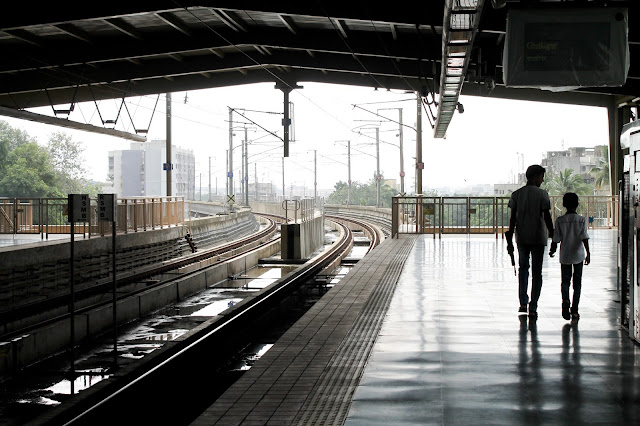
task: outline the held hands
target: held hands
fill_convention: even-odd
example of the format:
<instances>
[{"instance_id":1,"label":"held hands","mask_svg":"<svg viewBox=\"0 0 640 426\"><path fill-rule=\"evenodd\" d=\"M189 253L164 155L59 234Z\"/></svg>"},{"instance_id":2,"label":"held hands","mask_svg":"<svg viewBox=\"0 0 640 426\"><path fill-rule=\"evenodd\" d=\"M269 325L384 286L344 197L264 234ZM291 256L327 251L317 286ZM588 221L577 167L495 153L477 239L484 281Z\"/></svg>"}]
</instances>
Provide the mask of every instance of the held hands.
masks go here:
<instances>
[{"instance_id":1,"label":"held hands","mask_svg":"<svg viewBox=\"0 0 640 426\"><path fill-rule=\"evenodd\" d=\"M554 257L555 254L557 249L557 244L556 242L552 242L550 246L549 256L552 257Z\"/></svg>"}]
</instances>

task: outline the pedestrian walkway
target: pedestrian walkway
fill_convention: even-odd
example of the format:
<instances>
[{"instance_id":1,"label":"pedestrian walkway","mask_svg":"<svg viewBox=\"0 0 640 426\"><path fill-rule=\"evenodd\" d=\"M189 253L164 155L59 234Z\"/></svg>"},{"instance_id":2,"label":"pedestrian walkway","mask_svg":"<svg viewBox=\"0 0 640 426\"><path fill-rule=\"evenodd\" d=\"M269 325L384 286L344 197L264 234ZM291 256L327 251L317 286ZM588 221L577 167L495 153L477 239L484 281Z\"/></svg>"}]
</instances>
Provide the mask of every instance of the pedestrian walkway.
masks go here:
<instances>
[{"instance_id":1,"label":"pedestrian walkway","mask_svg":"<svg viewBox=\"0 0 640 426\"><path fill-rule=\"evenodd\" d=\"M543 273L544 279L538 321L532 322L524 315L518 315L517 281L502 239L491 236L443 236L441 240L429 236L405 236L384 242L353 269L342 282L315 305L281 340L193 424L338 424L357 425L452 424L640 424L640 347L619 327L616 282L616 230L591 230L592 265L585 266L579 323L570 323L561 317L560 268L556 259L545 258Z\"/></svg>"}]
</instances>

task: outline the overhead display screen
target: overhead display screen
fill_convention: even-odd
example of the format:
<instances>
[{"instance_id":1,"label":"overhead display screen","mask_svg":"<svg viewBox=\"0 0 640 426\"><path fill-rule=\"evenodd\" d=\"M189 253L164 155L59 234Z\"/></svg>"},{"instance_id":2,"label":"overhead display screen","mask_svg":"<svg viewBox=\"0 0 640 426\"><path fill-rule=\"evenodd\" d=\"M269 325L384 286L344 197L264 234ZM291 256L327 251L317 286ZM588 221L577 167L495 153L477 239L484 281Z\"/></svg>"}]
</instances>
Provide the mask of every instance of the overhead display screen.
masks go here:
<instances>
[{"instance_id":1,"label":"overhead display screen","mask_svg":"<svg viewBox=\"0 0 640 426\"><path fill-rule=\"evenodd\" d=\"M611 62L609 47L610 43L610 25L606 23L579 23L575 24L565 23L546 24L542 23L530 23L525 25L524 40L524 67L526 71L606 71L610 68Z\"/></svg>"},{"instance_id":2,"label":"overhead display screen","mask_svg":"<svg viewBox=\"0 0 640 426\"><path fill-rule=\"evenodd\" d=\"M627 9L621 8L580 8L562 9L554 8L550 9L510 9L507 19L507 29L503 57L503 79L507 87L532 87L559 91L585 87L623 86L629 70L628 23Z\"/></svg>"}]
</instances>

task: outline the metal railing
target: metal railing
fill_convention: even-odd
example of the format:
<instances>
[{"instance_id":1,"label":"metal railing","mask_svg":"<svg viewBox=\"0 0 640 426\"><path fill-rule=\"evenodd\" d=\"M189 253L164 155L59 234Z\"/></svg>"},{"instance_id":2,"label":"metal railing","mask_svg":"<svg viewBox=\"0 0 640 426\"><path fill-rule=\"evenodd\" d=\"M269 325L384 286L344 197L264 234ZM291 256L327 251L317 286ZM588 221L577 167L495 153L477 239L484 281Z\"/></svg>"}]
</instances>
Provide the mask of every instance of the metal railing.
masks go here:
<instances>
[{"instance_id":1,"label":"metal railing","mask_svg":"<svg viewBox=\"0 0 640 426\"><path fill-rule=\"evenodd\" d=\"M315 217L316 212L315 199L297 199L291 200L287 199L281 202L282 210L284 211L287 222L292 218L294 223L309 221Z\"/></svg>"},{"instance_id":2,"label":"metal railing","mask_svg":"<svg viewBox=\"0 0 640 426\"><path fill-rule=\"evenodd\" d=\"M392 198L392 238L399 234L439 234L493 234L497 235L504 232L508 229L511 211L508 207L509 197L424 197L407 196ZM588 218L589 228L612 228L617 227L617 217L618 207L617 196L581 196L578 213ZM562 196L552 196L551 201L553 221L566 211L562 206Z\"/></svg>"},{"instance_id":3,"label":"metal railing","mask_svg":"<svg viewBox=\"0 0 640 426\"><path fill-rule=\"evenodd\" d=\"M0 233L7 234L41 234L41 239L48 239L48 234L70 234L70 225L68 221L68 206L66 198L0 198ZM132 197L117 199L116 224L116 232L123 233L144 231L179 225L184 223L184 197ZM98 222L97 205L97 199L90 199L89 221L85 223L77 223L74 232L88 236L109 234L111 230L111 222Z\"/></svg>"}]
</instances>

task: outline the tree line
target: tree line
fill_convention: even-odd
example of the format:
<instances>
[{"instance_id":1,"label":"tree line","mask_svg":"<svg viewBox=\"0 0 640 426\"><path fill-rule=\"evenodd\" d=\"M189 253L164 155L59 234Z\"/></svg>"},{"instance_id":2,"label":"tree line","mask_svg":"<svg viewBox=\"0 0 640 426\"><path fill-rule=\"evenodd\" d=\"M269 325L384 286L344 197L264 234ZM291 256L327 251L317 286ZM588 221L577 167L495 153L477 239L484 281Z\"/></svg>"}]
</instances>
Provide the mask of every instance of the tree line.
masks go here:
<instances>
[{"instance_id":1,"label":"tree line","mask_svg":"<svg viewBox=\"0 0 640 426\"><path fill-rule=\"evenodd\" d=\"M377 186L375 178L371 178L367 183L352 182L351 189L351 205L371 206L375 206L377 202ZM329 204L347 204L348 198L349 186L347 182L339 181L334 186L334 191L328 197L326 201ZM391 208L391 197L398 195L398 191L385 184L381 183L380 196L380 203L381 207Z\"/></svg>"},{"instance_id":2,"label":"tree line","mask_svg":"<svg viewBox=\"0 0 640 426\"><path fill-rule=\"evenodd\" d=\"M64 198L71 193L87 193L94 198L101 190L101 185L86 178L87 170L83 164L83 155L84 149L80 142L72 140L71 136L62 132L55 132L49 135L46 145L40 145L35 137L29 135L26 131L12 127L5 121L0 120L0 197L45 198Z\"/></svg>"}]
</instances>

